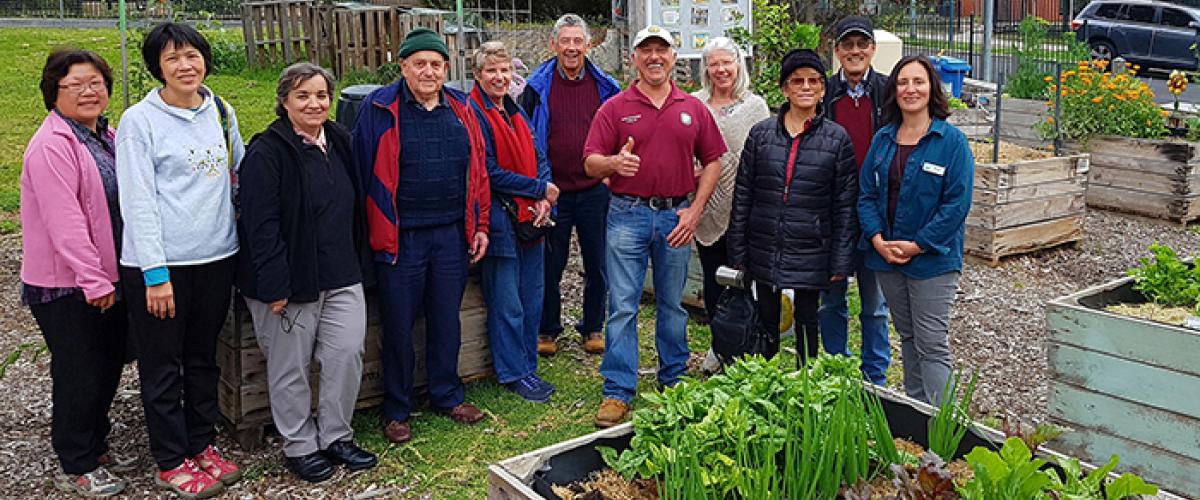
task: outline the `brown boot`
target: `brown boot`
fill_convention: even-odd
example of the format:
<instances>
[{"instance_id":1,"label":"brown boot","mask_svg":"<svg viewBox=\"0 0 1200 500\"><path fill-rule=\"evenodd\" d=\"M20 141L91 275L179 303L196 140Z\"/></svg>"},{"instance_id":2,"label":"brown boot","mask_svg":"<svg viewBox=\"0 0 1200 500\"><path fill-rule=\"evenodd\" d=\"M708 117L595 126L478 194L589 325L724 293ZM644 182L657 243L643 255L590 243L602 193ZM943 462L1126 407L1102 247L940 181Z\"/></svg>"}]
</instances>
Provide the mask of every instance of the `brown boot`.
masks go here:
<instances>
[{"instance_id":1,"label":"brown boot","mask_svg":"<svg viewBox=\"0 0 1200 500\"><path fill-rule=\"evenodd\" d=\"M409 422L401 422L394 420L387 420L384 430L385 436L391 442L397 444L402 444L411 440L411 428Z\"/></svg>"},{"instance_id":2,"label":"brown boot","mask_svg":"<svg viewBox=\"0 0 1200 500\"><path fill-rule=\"evenodd\" d=\"M475 424L481 420L486 416L476 407L470 403L464 402L452 408L444 410L436 410L436 412L445 416L460 424Z\"/></svg>"},{"instance_id":3,"label":"brown boot","mask_svg":"<svg viewBox=\"0 0 1200 500\"><path fill-rule=\"evenodd\" d=\"M542 356L552 356L556 354L557 350L556 338L548 335L539 335L537 349L538 354Z\"/></svg>"},{"instance_id":4,"label":"brown boot","mask_svg":"<svg viewBox=\"0 0 1200 500\"><path fill-rule=\"evenodd\" d=\"M590 354L603 354L605 351L605 341L603 333L599 332L594 332L584 335L584 340L583 347L585 351Z\"/></svg>"},{"instance_id":5,"label":"brown boot","mask_svg":"<svg viewBox=\"0 0 1200 500\"><path fill-rule=\"evenodd\" d=\"M629 408L628 404L617 399L606 398L602 402L596 415L595 420L595 425L600 428L606 428L614 426L623 422L626 418L629 412Z\"/></svg>"}]
</instances>

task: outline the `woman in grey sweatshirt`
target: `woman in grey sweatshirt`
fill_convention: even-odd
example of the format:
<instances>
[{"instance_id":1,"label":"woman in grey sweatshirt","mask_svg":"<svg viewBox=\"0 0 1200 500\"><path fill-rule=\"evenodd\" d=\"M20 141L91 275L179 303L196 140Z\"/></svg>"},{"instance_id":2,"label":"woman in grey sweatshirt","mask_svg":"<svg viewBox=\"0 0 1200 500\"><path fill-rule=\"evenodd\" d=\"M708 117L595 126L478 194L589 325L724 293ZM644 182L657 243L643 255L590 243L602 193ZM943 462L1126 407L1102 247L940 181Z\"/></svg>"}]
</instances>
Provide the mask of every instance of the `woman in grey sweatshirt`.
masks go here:
<instances>
[{"instance_id":1,"label":"woman in grey sweatshirt","mask_svg":"<svg viewBox=\"0 0 1200 500\"><path fill-rule=\"evenodd\" d=\"M196 30L183 24L165 23L153 28L141 48L147 69L163 84L123 114L117 137L116 168L120 191L120 207L125 217L120 276L130 313L130 331L137 346L139 374L152 454L160 470L155 483L186 497L208 497L240 478L241 472L212 446L216 433L218 368L215 361L216 340L230 302L238 244L233 200L237 166L245 152L232 108L202 84L212 63L210 45Z\"/></svg>"}]
</instances>

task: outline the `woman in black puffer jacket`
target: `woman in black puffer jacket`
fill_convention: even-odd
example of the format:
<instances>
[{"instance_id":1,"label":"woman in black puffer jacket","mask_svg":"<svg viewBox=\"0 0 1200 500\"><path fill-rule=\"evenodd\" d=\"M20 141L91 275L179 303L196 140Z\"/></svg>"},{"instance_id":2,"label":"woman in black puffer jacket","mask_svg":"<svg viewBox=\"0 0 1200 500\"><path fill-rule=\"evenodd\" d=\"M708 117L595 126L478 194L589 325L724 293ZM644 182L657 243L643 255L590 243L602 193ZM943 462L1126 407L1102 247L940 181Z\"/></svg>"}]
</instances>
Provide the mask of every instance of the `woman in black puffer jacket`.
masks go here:
<instances>
[{"instance_id":1,"label":"woman in black puffer jacket","mask_svg":"<svg viewBox=\"0 0 1200 500\"><path fill-rule=\"evenodd\" d=\"M811 50L793 50L783 59L780 86L787 100L776 117L769 118L753 126L742 154L736 182L727 244L731 266L744 270L755 283L760 318L767 331L777 334L780 312L780 291L793 288L797 339L804 347L798 351L804 359L815 356L818 348L817 311L820 291L851 273L851 257L857 227L856 216L857 172L851 139L841 126L823 117L820 109L825 87L825 69L818 56Z\"/></svg>"}]
</instances>

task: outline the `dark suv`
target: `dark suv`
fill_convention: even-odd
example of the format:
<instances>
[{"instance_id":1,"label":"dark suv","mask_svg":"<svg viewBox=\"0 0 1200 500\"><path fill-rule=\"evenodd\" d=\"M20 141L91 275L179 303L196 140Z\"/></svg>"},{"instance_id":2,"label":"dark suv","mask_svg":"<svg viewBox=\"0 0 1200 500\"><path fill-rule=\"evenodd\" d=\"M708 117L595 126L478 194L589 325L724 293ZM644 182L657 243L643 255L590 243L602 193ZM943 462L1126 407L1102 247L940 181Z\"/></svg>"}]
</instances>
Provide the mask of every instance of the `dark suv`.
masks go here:
<instances>
[{"instance_id":1,"label":"dark suv","mask_svg":"<svg viewBox=\"0 0 1200 500\"><path fill-rule=\"evenodd\" d=\"M1147 67L1197 69L1197 60L1192 46L1198 41L1197 34L1200 27L1200 10L1166 2L1139 0L1097 0L1088 4L1072 22L1072 29L1076 31L1077 39L1090 45L1092 58L1110 60L1119 56L1130 62Z\"/></svg>"}]
</instances>

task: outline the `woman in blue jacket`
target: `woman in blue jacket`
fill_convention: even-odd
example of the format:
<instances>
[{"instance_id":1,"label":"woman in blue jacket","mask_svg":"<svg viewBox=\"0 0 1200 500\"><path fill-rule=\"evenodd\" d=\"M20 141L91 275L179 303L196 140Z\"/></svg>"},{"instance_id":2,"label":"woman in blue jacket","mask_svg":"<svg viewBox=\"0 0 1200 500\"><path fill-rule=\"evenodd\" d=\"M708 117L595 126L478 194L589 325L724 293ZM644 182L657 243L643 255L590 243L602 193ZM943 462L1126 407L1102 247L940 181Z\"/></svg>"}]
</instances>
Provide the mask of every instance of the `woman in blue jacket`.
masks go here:
<instances>
[{"instance_id":1,"label":"woman in blue jacket","mask_svg":"<svg viewBox=\"0 0 1200 500\"><path fill-rule=\"evenodd\" d=\"M866 250L866 266L878 273L879 282L891 310L893 322L901 338L905 389L910 397L937 404L952 372L948 340L950 310L961 274L964 226L971 204L974 162L965 134L944 121L949 113L941 83L930 61L921 55L902 58L889 80L896 93L885 103L884 126L875 135L860 173L859 220L863 236L860 247Z\"/></svg>"},{"instance_id":2,"label":"woman in blue jacket","mask_svg":"<svg viewBox=\"0 0 1200 500\"><path fill-rule=\"evenodd\" d=\"M512 60L502 42L485 42L475 53L475 82L469 98L483 128L492 201L488 252L482 262L482 289L488 308L487 320L489 341L498 382L527 401L546 403L555 389L553 385L537 376L537 346L544 290L544 234L547 230L552 204L557 201L559 190L550 180L551 172L545 157L537 147L525 113L506 92L512 80Z\"/></svg>"}]
</instances>

